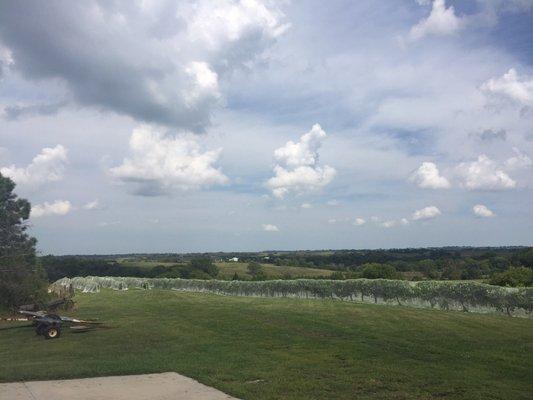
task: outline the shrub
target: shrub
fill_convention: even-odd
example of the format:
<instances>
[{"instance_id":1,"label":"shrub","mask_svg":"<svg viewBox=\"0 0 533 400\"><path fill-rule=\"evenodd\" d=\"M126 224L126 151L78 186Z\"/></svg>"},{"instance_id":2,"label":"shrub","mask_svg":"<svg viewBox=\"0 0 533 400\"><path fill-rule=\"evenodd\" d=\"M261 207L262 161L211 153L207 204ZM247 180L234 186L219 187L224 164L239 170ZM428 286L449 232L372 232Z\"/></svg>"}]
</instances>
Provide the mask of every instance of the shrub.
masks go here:
<instances>
[{"instance_id":1,"label":"shrub","mask_svg":"<svg viewBox=\"0 0 533 400\"><path fill-rule=\"evenodd\" d=\"M373 263L369 263L362 266L362 277L369 279L395 279L398 275L395 268L392 265Z\"/></svg>"},{"instance_id":2,"label":"shrub","mask_svg":"<svg viewBox=\"0 0 533 400\"><path fill-rule=\"evenodd\" d=\"M198 258L196 259L192 259L190 263L191 271L190 276L195 277L195 271L201 272L211 277L216 277L219 272L218 266L214 265L212 260L208 258ZM202 275L198 276L199 277Z\"/></svg>"},{"instance_id":3,"label":"shrub","mask_svg":"<svg viewBox=\"0 0 533 400\"><path fill-rule=\"evenodd\" d=\"M530 268L522 267L513 267L502 273L497 273L492 276L489 281L490 285L494 285L512 287L524 287L533 286L533 272Z\"/></svg>"},{"instance_id":4,"label":"shrub","mask_svg":"<svg viewBox=\"0 0 533 400\"><path fill-rule=\"evenodd\" d=\"M263 268L260 263L254 262L252 262L248 264L247 269L249 275L255 280L265 280L266 276L265 272Z\"/></svg>"}]
</instances>

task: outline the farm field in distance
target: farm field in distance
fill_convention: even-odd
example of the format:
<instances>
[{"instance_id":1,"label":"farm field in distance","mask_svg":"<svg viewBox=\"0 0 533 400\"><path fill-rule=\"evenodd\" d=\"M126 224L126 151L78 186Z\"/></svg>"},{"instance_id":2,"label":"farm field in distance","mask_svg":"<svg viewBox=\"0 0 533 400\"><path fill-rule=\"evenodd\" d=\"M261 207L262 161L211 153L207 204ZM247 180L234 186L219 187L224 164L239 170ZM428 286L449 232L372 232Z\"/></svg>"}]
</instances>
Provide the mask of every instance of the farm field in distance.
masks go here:
<instances>
[{"instance_id":1,"label":"farm field in distance","mask_svg":"<svg viewBox=\"0 0 533 400\"><path fill-rule=\"evenodd\" d=\"M475 281L500 286L523 287L533 286L533 247L444 247L440 248L424 248L357 250L270 251L238 253L226 252L204 253L140 253L97 255L68 255L60 256L48 255L39 257L39 262L47 274L50 283L64 277L85 276L116 276L180 278L189 279L254 280L313 278L354 279L360 278L379 279L397 279L413 281L428 280L461 281Z\"/></svg>"},{"instance_id":2,"label":"farm field in distance","mask_svg":"<svg viewBox=\"0 0 533 400\"><path fill-rule=\"evenodd\" d=\"M82 318L98 317L111 328L80 334L65 332L59 340L45 341L24 324L0 323L0 381L50 379L176 371L243 399L529 399L533 389L533 320L521 318L362 304L353 304L330 300L277 299L230 297L159 290L145 291L138 290L120 291L104 290L96 294L76 294L77 309L70 313Z\"/></svg>"},{"instance_id":3,"label":"farm field in distance","mask_svg":"<svg viewBox=\"0 0 533 400\"><path fill-rule=\"evenodd\" d=\"M280 278L304 278L327 277L331 276L334 271L326 269L291 266L280 266L263 263L261 265L267 278L271 279ZM249 263L245 262L216 262L214 263L219 269L218 279L231 279L236 272L240 277L251 279L247 269ZM157 266L164 266L168 267L172 266L181 265L185 266L186 264L167 262L163 262L155 260L138 260L116 259L122 265L132 267L149 268L153 268Z\"/></svg>"},{"instance_id":4,"label":"farm field in distance","mask_svg":"<svg viewBox=\"0 0 533 400\"><path fill-rule=\"evenodd\" d=\"M266 276L269 278L280 278L285 277L297 278L330 277L334 271L323 269L302 267L290 266L278 266L270 264L261 264ZM238 262L217 262L215 263L220 269L219 276L230 278L236 273L240 276L250 277L247 270L248 263Z\"/></svg>"}]
</instances>

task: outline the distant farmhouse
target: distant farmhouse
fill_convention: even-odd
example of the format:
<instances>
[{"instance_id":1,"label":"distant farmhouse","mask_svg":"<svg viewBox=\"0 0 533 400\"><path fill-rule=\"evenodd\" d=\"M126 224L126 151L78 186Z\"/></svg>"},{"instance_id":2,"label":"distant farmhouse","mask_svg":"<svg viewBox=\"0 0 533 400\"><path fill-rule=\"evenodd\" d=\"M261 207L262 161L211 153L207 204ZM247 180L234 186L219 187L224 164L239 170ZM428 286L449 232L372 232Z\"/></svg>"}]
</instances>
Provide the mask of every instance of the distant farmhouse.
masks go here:
<instances>
[{"instance_id":1,"label":"distant farmhouse","mask_svg":"<svg viewBox=\"0 0 533 400\"><path fill-rule=\"evenodd\" d=\"M239 258L238 257L235 257L231 258L227 261L234 262L238 262L239 260Z\"/></svg>"}]
</instances>

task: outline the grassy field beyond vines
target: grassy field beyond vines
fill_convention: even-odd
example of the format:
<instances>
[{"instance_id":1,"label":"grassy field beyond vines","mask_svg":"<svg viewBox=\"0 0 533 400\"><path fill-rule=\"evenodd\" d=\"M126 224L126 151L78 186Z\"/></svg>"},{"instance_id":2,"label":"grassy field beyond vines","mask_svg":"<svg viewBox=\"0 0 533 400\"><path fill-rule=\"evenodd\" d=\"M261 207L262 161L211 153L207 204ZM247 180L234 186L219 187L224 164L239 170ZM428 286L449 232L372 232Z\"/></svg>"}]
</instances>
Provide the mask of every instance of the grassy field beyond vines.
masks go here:
<instances>
[{"instance_id":1,"label":"grassy field beyond vines","mask_svg":"<svg viewBox=\"0 0 533 400\"><path fill-rule=\"evenodd\" d=\"M79 335L65 331L61 339L48 341L34 335L33 330L18 323L0 323L0 381L65 378L174 371L184 374L243 399L530 399L533 392L533 321L529 319L362 304L353 304L330 300L277 299L233 297L159 290L103 291L97 294L77 294L78 311L70 313L81 317L98 317L112 327Z\"/></svg>"},{"instance_id":2,"label":"grassy field beyond vines","mask_svg":"<svg viewBox=\"0 0 533 400\"><path fill-rule=\"evenodd\" d=\"M334 271L323 269L302 267L290 266L278 266L271 264L261 264L266 277L270 279L287 277L292 278L302 278L325 277L329 277ZM231 278L235 272L242 277L251 278L247 269L248 263L238 262L217 262L216 264L219 268L219 275L223 278Z\"/></svg>"},{"instance_id":3,"label":"grassy field beyond vines","mask_svg":"<svg viewBox=\"0 0 533 400\"><path fill-rule=\"evenodd\" d=\"M283 278L305 278L328 277L332 275L334 271L325 269L290 266L279 266L271 264L261 264L266 277L270 279ZM243 262L216 262L215 264L219 269L218 279L231 279L236 272L241 278L250 279L252 278L247 269L249 263ZM157 266L164 266L168 267L175 266L181 266L185 267L187 263L175 263L155 261L137 260L133 261L121 259L116 260L122 265L126 266L144 268L153 268Z\"/></svg>"}]
</instances>

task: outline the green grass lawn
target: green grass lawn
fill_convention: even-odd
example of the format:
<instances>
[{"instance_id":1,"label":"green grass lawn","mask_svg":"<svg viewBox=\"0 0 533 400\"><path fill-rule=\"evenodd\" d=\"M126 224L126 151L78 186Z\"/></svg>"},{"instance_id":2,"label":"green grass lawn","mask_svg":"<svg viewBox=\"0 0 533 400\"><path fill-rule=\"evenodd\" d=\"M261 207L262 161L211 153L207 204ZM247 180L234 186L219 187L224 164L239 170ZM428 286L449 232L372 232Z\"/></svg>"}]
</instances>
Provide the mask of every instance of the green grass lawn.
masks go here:
<instances>
[{"instance_id":1,"label":"green grass lawn","mask_svg":"<svg viewBox=\"0 0 533 400\"><path fill-rule=\"evenodd\" d=\"M77 295L78 310L71 314L86 318L99 317L112 328L77 334L66 331L60 339L47 341L19 323L0 323L0 381L67 378L122 374L131 374L176 371L244 399L531 399L533 392L533 321L529 319L351 303L329 300L274 299L233 297L154 290L150 291L131 290L126 292L112 291Z\"/></svg>"}]
</instances>

